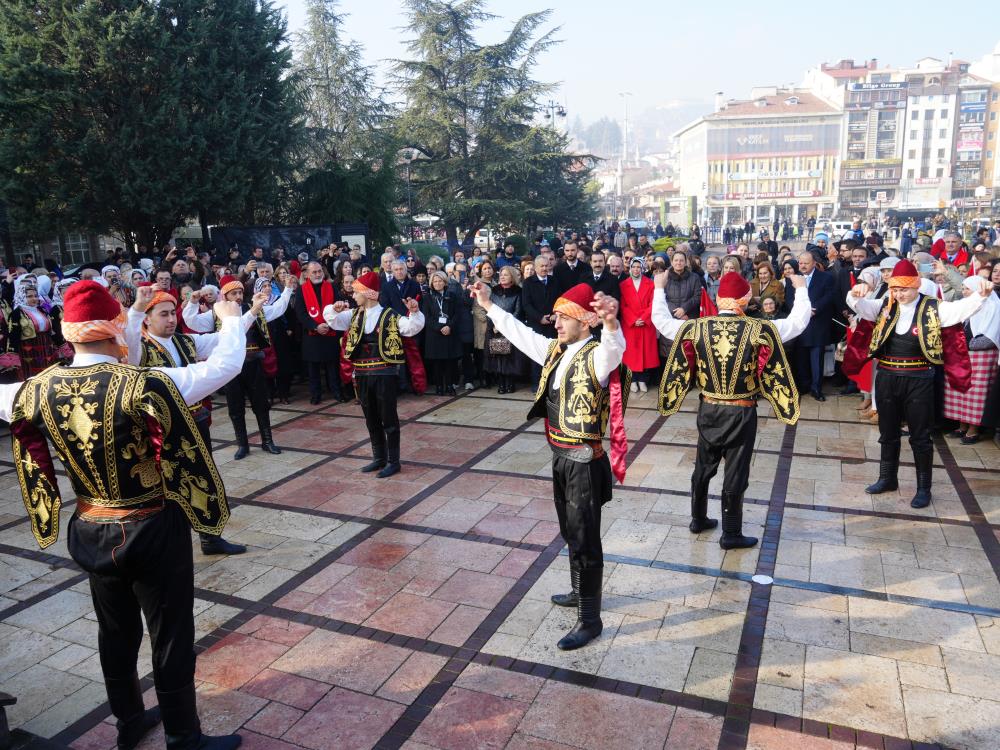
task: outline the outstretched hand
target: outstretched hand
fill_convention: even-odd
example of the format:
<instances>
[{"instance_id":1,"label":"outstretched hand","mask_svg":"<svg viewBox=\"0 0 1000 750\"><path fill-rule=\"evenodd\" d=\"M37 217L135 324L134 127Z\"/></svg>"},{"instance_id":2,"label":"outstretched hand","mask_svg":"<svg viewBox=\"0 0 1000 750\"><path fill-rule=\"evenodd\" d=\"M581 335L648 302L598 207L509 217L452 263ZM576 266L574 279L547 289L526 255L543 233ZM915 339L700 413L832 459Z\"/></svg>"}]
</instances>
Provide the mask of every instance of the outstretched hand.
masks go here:
<instances>
[{"instance_id":1,"label":"outstretched hand","mask_svg":"<svg viewBox=\"0 0 1000 750\"><path fill-rule=\"evenodd\" d=\"M796 274L791 276L791 285L796 289L802 288L806 288L806 280L804 276L800 274Z\"/></svg>"},{"instance_id":2,"label":"outstretched hand","mask_svg":"<svg viewBox=\"0 0 1000 750\"><path fill-rule=\"evenodd\" d=\"M870 290L869 286L865 283L859 283L854 286L851 290L851 295L857 298L862 298L869 294Z\"/></svg>"},{"instance_id":3,"label":"outstretched hand","mask_svg":"<svg viewBox=\"0 0 1000 750\"><path fill-rule=\"evenodd\" d=\"M618 303L614 298L599 291L591 303L591 308L595 311L605 325L611 327L617 327Z\"/></svg>"},{"instance_id":4,"label":"outstretched hand","mask_svg":"<svg viewBox=\"0 0 1000 750\"><path fill-rule=\"evenodd\" d=\"M420 307L419 303L416 299L407 297L404 302L409 314L413 314L419 312Z\"/></svg>"},{"instance_id":5,"label":"outstretched hand","mask_svg":"<svg viewBox=\"0 0 1000 750\"><path fill-rule=\"evenodd\" d=\"M668 279L668 275L666 270L660 270L658 271L654 271L654 284L655 288L660 290L665 289Z\"/></svg>"},{"instance_id":6,"label":"outstretched hand","mask_svg":"<svg viewBox=\"0 0 1000 750\"><path fill-rule=\"evenodd\" d=\"M155 293L155 289L151 286L149 286L136 288L136 298L132 308L136 309L139 312L146 312L150 304Z\"/></svg>"},{"instance_id":7,"label":"outstretched hand","mask_svg":"<svg viewBox=\"0 0 1000 750\"><path fill-rule=\"evenodd\" d=\"M484 309L488 310L491 306L491 290L488 284L478 280L475 284L470 287L470 294Z\"/></svg>"}]
</instances>

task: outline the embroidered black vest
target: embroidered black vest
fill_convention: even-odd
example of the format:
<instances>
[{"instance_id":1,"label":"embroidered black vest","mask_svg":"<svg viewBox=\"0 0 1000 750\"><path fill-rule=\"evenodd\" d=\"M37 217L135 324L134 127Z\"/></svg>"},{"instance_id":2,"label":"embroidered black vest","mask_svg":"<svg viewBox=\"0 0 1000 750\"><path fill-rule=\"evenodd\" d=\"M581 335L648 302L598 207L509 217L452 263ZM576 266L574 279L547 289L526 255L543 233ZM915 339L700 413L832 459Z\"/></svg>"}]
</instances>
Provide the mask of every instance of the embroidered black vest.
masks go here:
<instances>
[{"instance_id":1,"label":"embroidered black vest","mask_svg":"<svg viewBox=\"0 0 1000 750\"><path fill-rule=\"evenodd\" d=\"M750 400L761 394L770 402L779 420L793 425L800 415L798 394L777 328L769 321L734 315L717 315L685 322L675 338L665 366L660 389L660 413L668 416L677 412L695 380L704 395L719 400L731 401ZM767 354L766 362L761 369L762 348Z\"/></svg>"},{"instance_id":2,"label":"embroidered black vest","mask_svg":"<svg viewBox=\"0 0 1000 750\"><path fill-rule=\"evenodd\" d=\"M158 371L108 363L85 367L51 367L25 383L16 396L11 422L14 458L24 501L37 542L45 548L58 538L60 495L48 446L50 442L65 467L75 494L88 504L112 508L124 508L163 499L179 503L195 530L220 534L229 514L222 479L190 412L170 378Z\"/></svg>"},{"instance_id":3,"label":"embroidered black vest","mask_svg":"<svg viewBox=\"0 0 1000 750\"><path fill-rule=\"evenodd\" d=\"M555 445L570 445L593 441L601 441L607 430L610 412L610 402L608 386L601 386L594 367L593 353L600 343L592 339L579 349L568 366L558 389L554 388L554 376L566 348L554 340L549 346L546 362L543 367L534 403L527 418L546 417L548 424L548 439ZM627 406L631 374L627 367L620 365L622 387L623 409Z\"/></svg>"},{"instance_id":4,"label":"embroidered black vest","mask_svg":"<svg viewBox=\"0 0 1000 750\"><path fill-rule=\"evenodd\" d=\"M365 334L365 309L360 307L353 310L345 342L345 355L354 365L355 369L362 372L385 369L391 366L403 363L405 358L402 339L399 330L399 315L390 308L383 308L377 324L370 334Z\"/></svg>"},{"instance_id":5,"label":"embroidered black vest","mask_svg":"<svg viewBox=\"0 0 1000 750\"><path fill-rule=\"evenodd\" d=\"M884 303L873 330L869 352L872 357L881 360L888 358L901 357L920 358L933 365L943 365L944 358L940 320L938 312L938 299L920 294L919 296L910 333L917 343L917 351L910 355L896 354L893 350L901 352L905 349L913 352L913 345L897 340L893 342L896 326L900 313L900 306L888 299Z\"/></svg>"}]
</instances>

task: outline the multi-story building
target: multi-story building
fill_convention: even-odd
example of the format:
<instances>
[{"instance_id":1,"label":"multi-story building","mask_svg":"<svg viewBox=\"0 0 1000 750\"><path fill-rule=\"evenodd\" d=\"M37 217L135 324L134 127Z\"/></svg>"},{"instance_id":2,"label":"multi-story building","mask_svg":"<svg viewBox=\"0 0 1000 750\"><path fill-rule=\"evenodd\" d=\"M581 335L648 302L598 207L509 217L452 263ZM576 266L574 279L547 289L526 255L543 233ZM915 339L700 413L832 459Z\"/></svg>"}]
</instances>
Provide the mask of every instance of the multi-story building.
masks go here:
<instances>
[{"instance_id":1,"label":"multi-story building","mask_svg":"<svg viewBox=\"0 0 1000 750\"><path fill-rule=\"evenodd\" d=\"M983 158L982 187L993 190L991 208L995 214L1000 209L1000 42L992 51L970 66L969 72L990 82L985 117L985 140Z\"/></svg>"},{"instance_id":2,"label":"multi-story building","mask_svg":"<svg viewBox=\"0 0 1000 750\"><path fill-rule=\"evenodd\" d=\"M678 131L681 195L696 200L696 214L703 225L714 226L742 223L752 218L758 225L784 219L794 222L807 216L830 217L834 210L839 164L842 112L832 104L807 90L771 88L753 89L749 100L717 102L716 111L699 119Z\"/></svg>"},{"instance_id":3,"label":"multi-story building","mask_svg":"<svg viewBox=\"0 0 1000 750\"><path fill-rule=\"evenodd\" d=\"M912 215L935 213L950 206L955 176L953 162L957 116L959 109L959 84L969 65L959 61L948 64L934 58L923 58L913 68L900 70L907 84L907 104L903 150L903 177L900 188L902 193L899 207L903 214Z\"/></svg>"}]
</instances>

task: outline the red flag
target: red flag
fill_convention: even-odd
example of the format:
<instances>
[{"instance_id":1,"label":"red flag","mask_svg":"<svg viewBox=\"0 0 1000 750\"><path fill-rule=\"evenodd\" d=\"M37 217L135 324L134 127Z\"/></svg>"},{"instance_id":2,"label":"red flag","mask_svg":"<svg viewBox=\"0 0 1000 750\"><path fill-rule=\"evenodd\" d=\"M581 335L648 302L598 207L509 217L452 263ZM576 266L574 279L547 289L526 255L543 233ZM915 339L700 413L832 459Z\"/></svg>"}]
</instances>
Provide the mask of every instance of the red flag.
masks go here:
<instances>
[{"instance_id":1,"label":"red flag","mask_svg":"<svg viewBox=\"0 0 1000 750\"><path fill-rule=\"evenodd\" d=\"M704 317L713 316L718 314L718 309L705 288L703 287L701 292L700 305L700 309L699 313L700 317Z\"/></svg>"}]
</instances>

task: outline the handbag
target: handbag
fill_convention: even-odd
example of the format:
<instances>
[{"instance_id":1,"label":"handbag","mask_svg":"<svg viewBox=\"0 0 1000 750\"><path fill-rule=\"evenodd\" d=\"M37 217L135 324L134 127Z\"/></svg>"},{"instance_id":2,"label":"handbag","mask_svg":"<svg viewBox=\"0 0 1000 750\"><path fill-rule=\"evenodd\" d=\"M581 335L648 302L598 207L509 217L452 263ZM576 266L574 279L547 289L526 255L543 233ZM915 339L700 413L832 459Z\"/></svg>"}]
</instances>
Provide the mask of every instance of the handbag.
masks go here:
<instances>
[{"instance_id":1,"label":"handbag","mask_svg":"<svg viewBox=\"0 0 1000 750\"><path fill-rule=\"evenodd\" d=\"M511 351L511 342L506 338L501 335L497 334L489 339L488 346L488 350L491 355L500 356L510 355Z\"/></svg>"}]
</instances>

